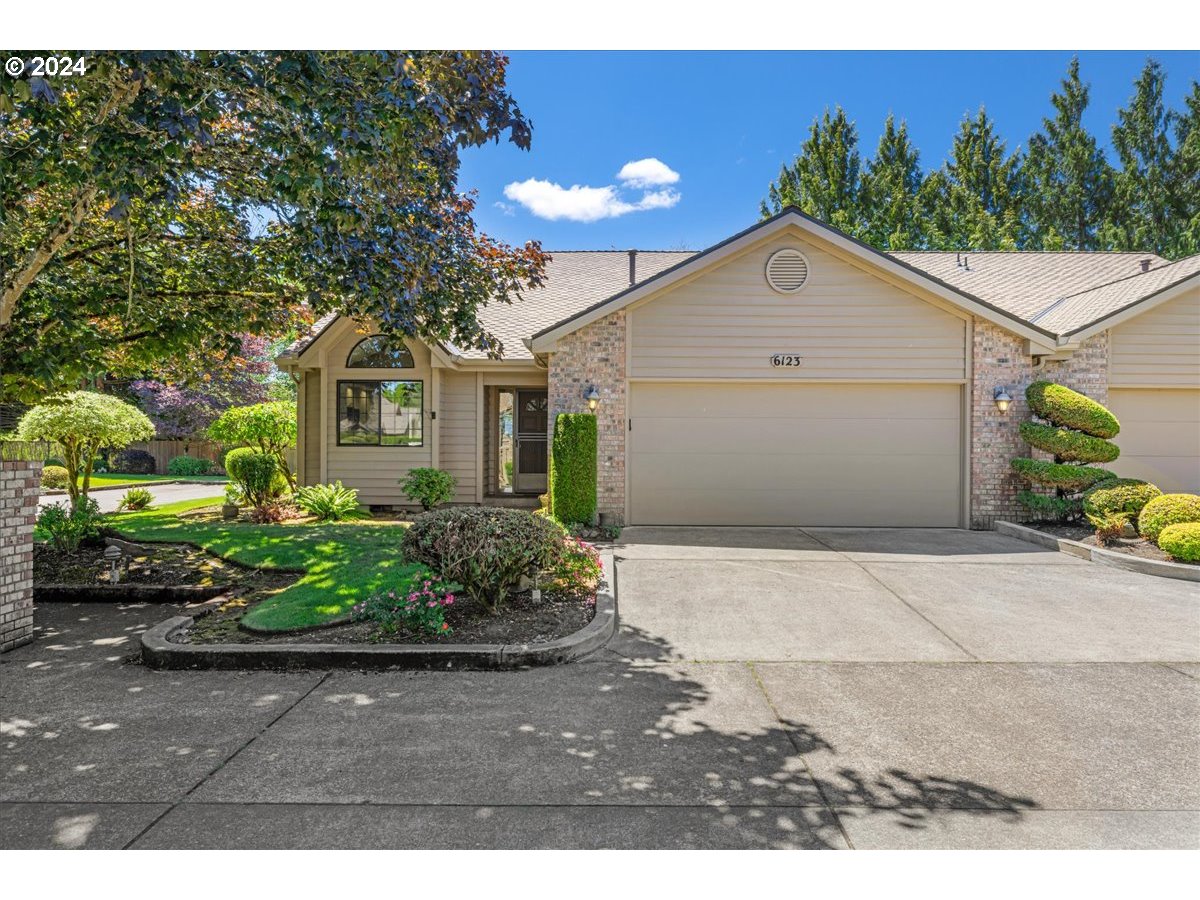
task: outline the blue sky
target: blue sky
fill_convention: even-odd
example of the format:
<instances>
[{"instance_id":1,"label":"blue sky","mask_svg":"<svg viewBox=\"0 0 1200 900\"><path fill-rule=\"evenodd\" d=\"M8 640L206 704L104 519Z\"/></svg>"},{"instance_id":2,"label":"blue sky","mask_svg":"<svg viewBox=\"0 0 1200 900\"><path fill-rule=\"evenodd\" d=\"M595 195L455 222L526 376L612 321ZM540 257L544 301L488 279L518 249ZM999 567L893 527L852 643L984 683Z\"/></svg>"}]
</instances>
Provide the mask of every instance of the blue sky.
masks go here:
<instances>
[{"instance_id":1,"label":"blue sky","mask_svg":"<svg viewBox=\"0 0 1200 900\"><path fill-rule=\"evenodd\" d=\"M702 249L753 223L760 202L783 161L793 158L814 116L840 103L857 123L863 153L872 152L889 110L906 120L926 170L941 165L962 116L985 104L1012 149L1024 144L1049 112L1049 96L1063 77L1072 52L541 52L510 52L509 86L534 127L532 150L524 153L507 144L471 150L464 155L459 186L479 191L477 221L485 232L514 243L539 238L547 249ZM1178 109L1191 81L1200 76L1200 54L1179 52L1080 52L1082 76L1092 87L1088 126L1107 144L1110 129L1148 55L1157 58L1167 70L1167 101ZM588 222L546 216L593 216ZM594 189L569 192L572 185Z\"/></svg>"}]
</instances>

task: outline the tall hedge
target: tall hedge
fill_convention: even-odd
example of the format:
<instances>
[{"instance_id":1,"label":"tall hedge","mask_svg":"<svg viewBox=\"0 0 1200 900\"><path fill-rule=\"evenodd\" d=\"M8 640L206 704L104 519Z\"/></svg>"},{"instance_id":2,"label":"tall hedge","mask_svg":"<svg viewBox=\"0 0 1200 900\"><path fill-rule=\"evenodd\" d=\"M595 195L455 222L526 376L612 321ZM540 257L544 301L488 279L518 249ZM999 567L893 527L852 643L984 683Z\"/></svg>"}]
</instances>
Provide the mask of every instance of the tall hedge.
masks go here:
<instances>
[{"instance_id":1,"label":"tall hedge","mask_svg":"<svg viewBox=\"0 0 1200 900\"><path fill-rule=\"evenodd\" d=\"M1054 497L1023 491L1018 494L1018 500L1036 514L1046 515L1050 510L1061 519L1075 518L1083 511L1078 493L1116 478L1110 471L1081 463L1108 463L1119 457L1119 449L1107 439L1119 433L1119 423L1109 410L1095 401L1067 387L1048 381L1031 383L1024 393L1030 408L1043 422L1026 422L1019 427L1022 438L1033 447L1053 455L1053 462L1023 457L1012 460L1013 470L1023 479L1037 487L1054 490Z\"/></svg>"},{"instance_id":2,"label":"tall hedge","mask_svg":"<svg viewBox=\"0 0 1200 900\"><path fill-rule=\"evenodd\" d=\"M596 416L585 413L561 413L556 417L549 463L549 492L551 513L559 521L565 523L591 523L597 507L597 465L598 433Z\"/></svg>"}]
</instances>

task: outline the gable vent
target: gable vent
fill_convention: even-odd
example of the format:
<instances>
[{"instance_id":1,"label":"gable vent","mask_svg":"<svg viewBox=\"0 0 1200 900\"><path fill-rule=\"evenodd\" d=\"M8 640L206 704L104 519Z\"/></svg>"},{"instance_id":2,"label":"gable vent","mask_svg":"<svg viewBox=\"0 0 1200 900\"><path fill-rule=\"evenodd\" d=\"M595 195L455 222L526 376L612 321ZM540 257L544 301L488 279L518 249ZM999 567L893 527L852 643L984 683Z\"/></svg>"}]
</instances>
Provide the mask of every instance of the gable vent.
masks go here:
<instances>
[{"instance_id":1,"label":"gable vent","mask_svg":"<svg viewBox=\"0 0 1200 900\"><path fill-rule=\"evenodd\" d=\"M805 287L809 274L809 264L807 258L798 250L785 248L772 253L766 264L766 280L775 291L787 294L794 293Z\"/></svg>"}]
</instances>

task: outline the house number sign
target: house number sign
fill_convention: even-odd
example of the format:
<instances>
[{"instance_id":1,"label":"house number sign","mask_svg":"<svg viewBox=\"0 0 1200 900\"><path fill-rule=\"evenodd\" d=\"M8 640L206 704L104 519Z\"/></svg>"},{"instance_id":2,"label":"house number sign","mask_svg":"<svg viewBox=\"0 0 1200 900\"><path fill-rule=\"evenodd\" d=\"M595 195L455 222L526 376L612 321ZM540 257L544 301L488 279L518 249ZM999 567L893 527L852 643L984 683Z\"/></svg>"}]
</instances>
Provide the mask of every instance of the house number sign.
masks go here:
<instances>
[{"instance_id":1,"label":"house number sign","mask_svg":"<svg viewBox=\"0 0 1200 900\"><path fill-rule=\"evenodd\" d=\"M770 356L770 363L772 367L798 367L802 365L802 359L801 355L776 353Z\"/></svg>"}]
</instances>

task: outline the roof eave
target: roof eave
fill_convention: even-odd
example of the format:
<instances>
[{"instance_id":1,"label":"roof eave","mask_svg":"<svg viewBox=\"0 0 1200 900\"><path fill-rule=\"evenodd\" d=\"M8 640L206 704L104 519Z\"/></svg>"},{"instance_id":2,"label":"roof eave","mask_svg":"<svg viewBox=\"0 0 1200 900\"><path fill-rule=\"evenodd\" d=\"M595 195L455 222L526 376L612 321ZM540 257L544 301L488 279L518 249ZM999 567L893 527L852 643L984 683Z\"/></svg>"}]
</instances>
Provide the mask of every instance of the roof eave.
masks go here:
<instances>
[{"instance_id":1,"label":"roof eave","mask_svg":"<svg viewBox=\"0 0 1200 900\"><path fill-rule=\"evenodd\" d=\"M1160 289L1108 313L1082 326L1064 333L1061 339L1075 346L1098 333L1151 310L1160 305L1176 298L1194 287L1200 286L1200 270L1178 280Z\"/></svg>"}]
</instances>

